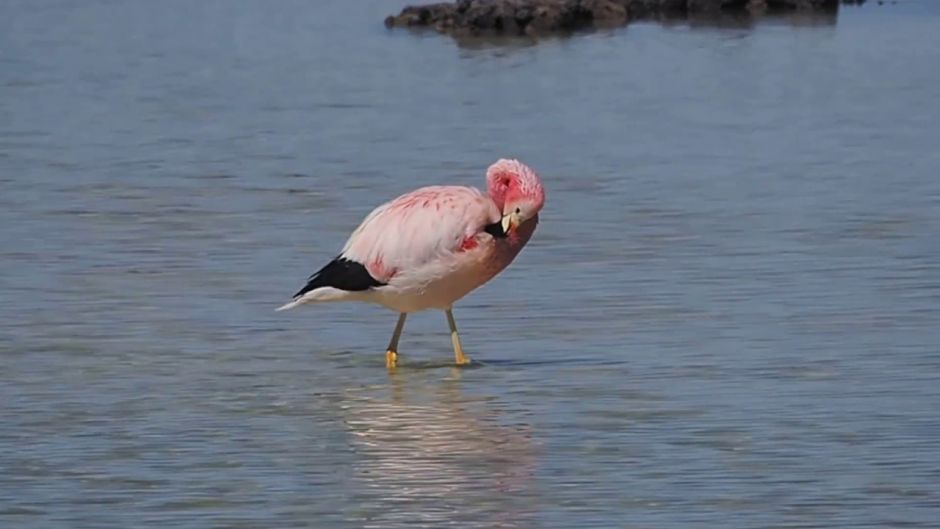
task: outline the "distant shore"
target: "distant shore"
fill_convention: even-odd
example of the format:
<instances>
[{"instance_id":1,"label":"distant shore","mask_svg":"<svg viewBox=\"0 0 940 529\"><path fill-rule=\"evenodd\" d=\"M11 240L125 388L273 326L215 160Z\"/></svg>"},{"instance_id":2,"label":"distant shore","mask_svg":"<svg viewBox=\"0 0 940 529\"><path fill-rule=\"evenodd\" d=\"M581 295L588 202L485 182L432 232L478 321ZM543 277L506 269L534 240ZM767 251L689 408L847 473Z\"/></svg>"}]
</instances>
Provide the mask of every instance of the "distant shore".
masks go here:
<instances>
[{"instance_id":1,"label":"distant shore","mask_svg":"<svg viewBox=\"0 0 940 529\"><path fill-rule=\"evenodd\" d=\"M632 21L649 20L670 20L694 17L730 15L748 17L758 17L768 14L791 13L837 13L840 4L862 4L866 0L744 0L740 1L718 0L459 0L455 2L410 6L406 7L397 15L388 16L385 20L386 27L433 28L439 32L456 36L493 35L518 36L540 36L571 32L585 29L623 26Z\"/></svg>"}]
</instances>

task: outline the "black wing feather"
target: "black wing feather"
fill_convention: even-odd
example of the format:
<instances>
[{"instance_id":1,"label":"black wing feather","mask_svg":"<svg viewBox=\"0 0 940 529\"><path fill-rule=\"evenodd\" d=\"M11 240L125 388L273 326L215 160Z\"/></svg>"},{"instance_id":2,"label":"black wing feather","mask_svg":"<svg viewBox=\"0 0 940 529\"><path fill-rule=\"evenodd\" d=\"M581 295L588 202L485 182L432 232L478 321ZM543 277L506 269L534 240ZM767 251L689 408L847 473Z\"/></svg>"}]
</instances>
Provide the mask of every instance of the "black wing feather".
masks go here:
<instances>
[{"instance_id":1,"label":"black wing feather","mask_svg":"<svg viewBox=\"0 0 940 529\"><path fill-rule=\"evenodd\" d=\"M484 226L484 232L491 234L494 238L499 239L506 238L507 236L506 232L503 229L502 221L501 220L494 223Z\"/></svg>"},{"instance_id":2,"label":"black wing feather","mask_svg":"<svg viewBox=\"0 0 940 529\"><path fill-rule=\"evenodd\" d=\"M331 287L347 291L362 291L381 286L387 284L374 279L363 264L339 256L333 260L310 277L306 285L293 296L296 299L313 290L323 287Z\"/></svg>"}]
</instances>

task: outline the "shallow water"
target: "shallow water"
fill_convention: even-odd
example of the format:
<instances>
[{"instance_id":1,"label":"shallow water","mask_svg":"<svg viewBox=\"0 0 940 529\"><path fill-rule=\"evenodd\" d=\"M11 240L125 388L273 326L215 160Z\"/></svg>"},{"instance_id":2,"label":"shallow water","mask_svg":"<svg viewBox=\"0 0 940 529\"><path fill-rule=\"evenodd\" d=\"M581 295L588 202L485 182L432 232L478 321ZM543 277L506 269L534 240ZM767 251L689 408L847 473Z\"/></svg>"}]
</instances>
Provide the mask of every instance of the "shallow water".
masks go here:
<instances>
[{"instance_id":1,"label":"shallow water","mask_svg":"<svg viewBox=\"0 0 940 529\"><path fill-rule=\"evenodd\" d=\"M0 5L0 511L0 527L135 527L930 527L940 518L940 218L939 6L929 0L843 9L837 18L788 18L760 23L645 24L538 43L456 42L433 33L387 32L380 22L402 2L263 2L73 2L13 0ZM543 174L549 197L539 231L511 269L458 305L456 315L467 350L481 365L455 371L443 314L410 317L402 343L403 367L389 376L382 352L396 319L382 309L347 304L273 313L339 246L364 213L398 193L429 183L480 184L484 167L500 156L520 156Z\"/></svg>"}]
</instances>

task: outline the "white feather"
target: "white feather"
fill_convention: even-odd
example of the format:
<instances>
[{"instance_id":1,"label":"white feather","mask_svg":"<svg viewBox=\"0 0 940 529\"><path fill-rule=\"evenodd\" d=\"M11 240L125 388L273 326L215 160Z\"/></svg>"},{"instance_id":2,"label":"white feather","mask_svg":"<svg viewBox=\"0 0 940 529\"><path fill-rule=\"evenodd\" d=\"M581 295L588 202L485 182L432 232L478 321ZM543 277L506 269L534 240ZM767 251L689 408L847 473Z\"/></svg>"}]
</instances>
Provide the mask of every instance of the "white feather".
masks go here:
<instances>
[{"instance_id":1,"label":"white feather","mask_svg":"<svg viewBox=\"0 0 940 529\"><path fill-rule=\"evenodd\" d=\"M364 300L370 297L368 292L351 292L342 290L332 287L320 287L307 293L296 299L277 308L276 311L281 311L288 310L303 304L321 302Z\"/></svg>"}]
</instances>

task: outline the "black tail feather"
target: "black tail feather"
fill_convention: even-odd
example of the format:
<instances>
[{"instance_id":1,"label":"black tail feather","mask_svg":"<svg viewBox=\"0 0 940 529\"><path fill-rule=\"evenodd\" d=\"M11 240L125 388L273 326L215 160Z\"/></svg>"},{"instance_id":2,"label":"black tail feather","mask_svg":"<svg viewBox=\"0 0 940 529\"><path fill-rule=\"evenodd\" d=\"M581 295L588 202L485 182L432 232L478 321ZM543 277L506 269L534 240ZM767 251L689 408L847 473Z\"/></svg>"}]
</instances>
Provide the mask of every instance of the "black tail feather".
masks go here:
<instances>
[{"instance_id":1,"label":"black tail feather","mask_svg":"<svg viewBox=\"0 0 940 529\"><path fill-rule=\"evenodd\" d=\"M310 277L306 285L293 296L296 299L313 290L323 287L331 287L347 291L362 291L381 286L387 284L374 279L363 264L339 256L333 260Z\"/></svg>"}]
</instances>

